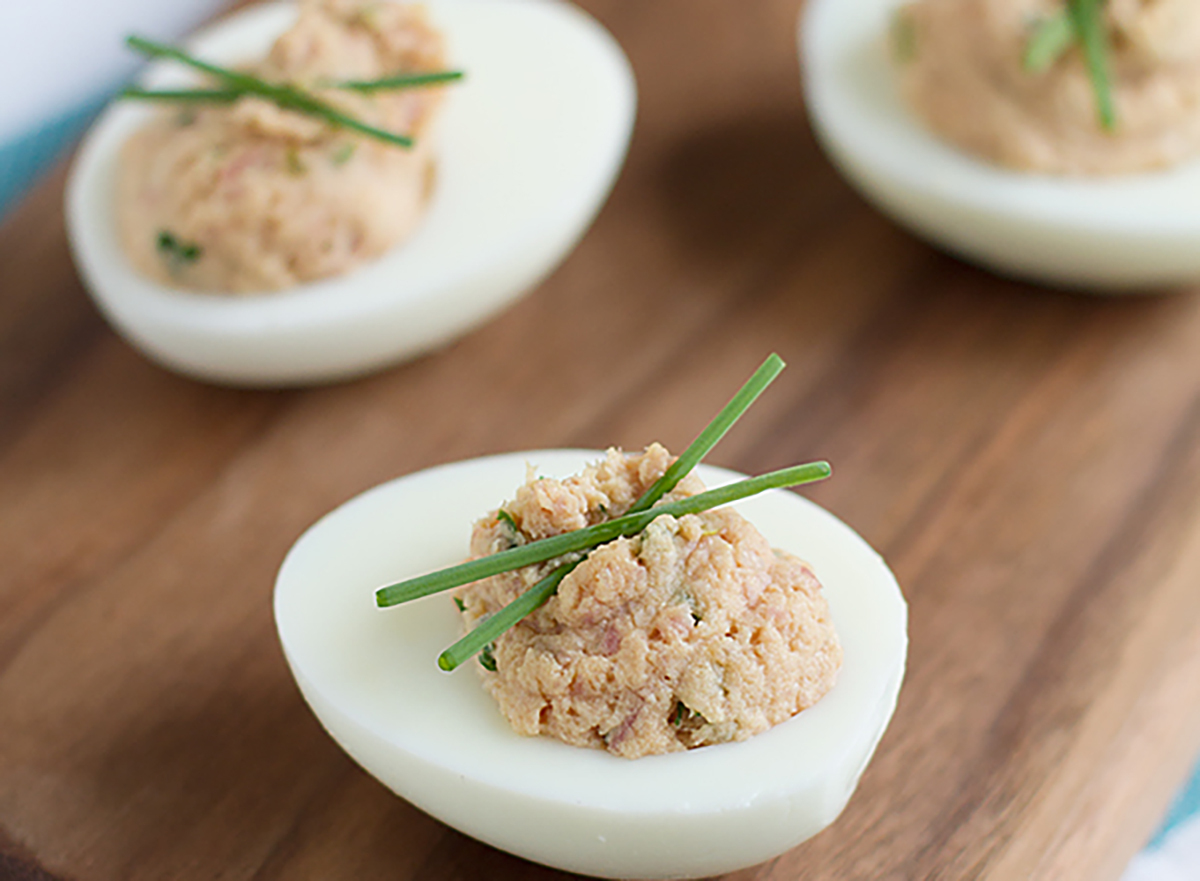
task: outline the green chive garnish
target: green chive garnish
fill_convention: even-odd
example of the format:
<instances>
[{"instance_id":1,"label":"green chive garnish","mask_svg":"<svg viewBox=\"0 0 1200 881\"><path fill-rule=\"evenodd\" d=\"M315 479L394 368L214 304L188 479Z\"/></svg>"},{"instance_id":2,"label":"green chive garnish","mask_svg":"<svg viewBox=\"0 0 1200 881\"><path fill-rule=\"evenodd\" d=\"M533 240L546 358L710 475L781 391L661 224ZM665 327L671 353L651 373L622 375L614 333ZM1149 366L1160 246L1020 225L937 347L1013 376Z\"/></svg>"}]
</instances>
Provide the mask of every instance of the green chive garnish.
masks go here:
<instances>
[{"instance_id":1,"label":"green chive garnish","mask_svg":"<svg viewBox=\"0 0 1200 881\"><path fill-rule=\"evenodd\" d=\"M1075 27L1071 15L1065 11L1056 15L1038 21L1034 27L1026 46L1023 58L1023 66L1026 72L1034 74L1043 73L1059 60L1077 38Z\"/></svg>"},{"instance_id":2,"label":"green chive garnish","mask_svg":"<svg viewBox=\"0 0 1200 881\"><path fill-rule=\"evenodd\" d=\"M772 353L727 404L684 452L632 507L628 513L636 513L651 508L701 461L772 382L787 365L777 354Z\"/></svg>"},{"instance_id":3,"label":"green chive garnish","mask_svg":"<svg viewBox=\"0 0 1200 881\"><path fill-rule=\"evenodd\" d=\"M335 88L357 91L367 93L384 90L390 90L442 84L461 80L465 75L462 70L398 74L372 80L344 81L334 84Z\"/></svg>"},{"instance_id":4,"label":"green chive garnish","mask_svg":"<svg viewBox=\"0 0 1200 881\"><path fill-rule=\"evenodd\" d=\"M785 362L773 353L693 442L622 518L537 542L382 589L376 593L379 606L393 605L529 564L513 561L513 551L538 548L536 562L594 547L621 535L637 534L657 516L699 512L777 486L788 486L825 478L830 472L827 462L812 463L753 478L665 505L652 507L698 464L782 370ZM585 550L582 557L562 565L442 653L437 662L443 670L452 671L550 599L563 579L588 556ZM567 552L544 547L549 542L564 539L581 543ZM695 502L685 510L681 502ZM605 538L606 531L620 530ZM498 520L508 513L500 509ZM507 553L508 561L496 560Z\"/></svg>"},{"instance_id":5,"label":"green chive garnish","mask_svg":"<svg viewBox=\"0 0 1200 881\"><path fill-rule=\"evenodd\" d=\"M231 103L244 95L246 91L238 89L191 89L169 90L154 90L131 86L123 89L119 92L117 97L129 99L192 102Z\"/></svg>"},{"instance_id":6,"label":"green chive garnish","mask_svg":"<svg viewBox=\"0 0 1200 881\"><path fill-rule=\"evenodd\" d=\"M438 664L442 670L451 671L482 650L514 625L545 603L555 592L561 582L581 561L577 561L559 567L501 610L478 625L470 632L439 655ZM495 670L494 666L487 669Z\"/></svg>"},{"instance_id":7,"label":"green chive garnish","mask_svg":"<svg viewBox=\"0 0 1200 881\"><path fill-rule=\"evenodd\" d=\"M711 449L778 375L785 365L777 354L772 353L686 450L626 513L624 519L646 511L675 486ZM454 572L495 560L501 555L541 548L546 542L562 540L593 530L609 527L619 520L611 520L581 530L537 541L454 567L379 589L376 593L377 604L382 607L398 604L456 586L593 546L617 538L620 534L564 551L537 556L541 551L535 550L529 561L509 565L441 587L426 589L421 585ZM501 520L506 518L517 528L507 511L501 508L496 517ZM422 590L409 595L409 591Z\"/></svg>"},{"instance_id":8,"label":"green chive garnish","mask_svg":"<svg viewBox=\"0 0 1200 881\"><path fill-rule=\"evenodd\" d=\"M1037 74L1047 71L1076 42L1080 43L1094 92L1099 123L1106 132L1115 131L1117 120L1109 70L1109 41L1103 18L1103 7L1106 0L1066 0L1067 11L1042 20L1036 24L1026 45L1022 63L1026 73Z\"/></svg>"},{"instance_id":9,"label":"green chive garnish","mask_svg":"<svg viewBox=\"0 0 1200 881\"><path fill-rule=\"evenodd\" d=\"M302 176L307 172L307 168L302 158L298 149L294 147L289 147L285 154L285 161L288 172L294 176Z\"/></svg>"},{"instance_id":10,"label":"green chive garnish","mask_svg":"<svg viewBox=\"0 0 1200 881\"><path fill-rule=\"evenodd\" d=\"M1102 6L1105 0L1068 0L1068 9L1076 31L1079 37L1095 94L1100 125L1105 131L1112 132L1116 127L1116 114L1113 102L1108 62L1108 39L1102 19Z\"/></svg>"},{"instance_id":11,"label":"green chive garnish","mask_svg":"<svg viewBox=\"0 0 1200 881\"><path fill-rule=\"evenodd\" d=\"M196 262L202 255L203 249L198 243L181 240L168 230L160 230L156 237L156 246L159 252L173 265Z\"/></svg>"},{"instance_id":12,"label":"green chive garnish","mask_svg":"<svg viewBox=\"0 0 1200 881\"><path fill-rule=\"evenodd\" d=\"M377 606L384 607L400 604L498 574L593 548L618 538L634 535L642 531L657 517L665 515L676 517L698 513L756 495L770 489L796 486L827 478L831 472L828 462L817 461L775 471L657 506L647 511L630 514L585 528L535 541L426 575L381 588L376 593Z\"/></svg>"},{"instance_id":13,"label":"green chive garnish","mask_svg":"<svg viewBox=\"0 0 1200 881\"><path fill-rule=\"evenodd\" d=\"M893 55L897 62L906 64L915 60L917 52L917 41L916 26L910 11L903 7L899 7L892 16L889 28L889 34Z\"/></svg>"},{"instance_id":14,"label":"green chive garnish","mask_svg":"<svg viewBox=\"0 0 1200 881\"><path fill-rule=\"evenodd\" d=\"M286 110L294 110L321 119L333 127L349 129L396 146L410 147L414 144L411 138L371 126L338 110L304 91L292 86L269 83L257 77L200 60L177 48L161 44L136 36L129 36L126 42L131 48L149 58L171 59L217 78L229 88L243 94L261 97ZM162 96L152 90L137 90L127 97L157 98ZM213 90L194 90L203 93Z\"/></svg>"}]
</instances>

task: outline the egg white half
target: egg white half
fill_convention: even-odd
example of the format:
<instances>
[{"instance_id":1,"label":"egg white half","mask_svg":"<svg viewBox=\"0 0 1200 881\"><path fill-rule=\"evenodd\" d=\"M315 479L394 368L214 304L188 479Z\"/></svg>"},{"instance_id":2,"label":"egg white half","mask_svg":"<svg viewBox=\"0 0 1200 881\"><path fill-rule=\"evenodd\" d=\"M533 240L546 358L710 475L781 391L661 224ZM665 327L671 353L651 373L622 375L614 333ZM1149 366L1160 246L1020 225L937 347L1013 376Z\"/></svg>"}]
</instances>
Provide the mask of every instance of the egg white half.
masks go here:
<instances>
[{"instance_id":1,"label":"egg white half","mask_svg":"<svg viewBox=\"0 0 1200 881\"><path fill-rule=\"evenodd\" d=\"M822 143L842 172L864 195L899 222L958 255L1005 274L1100 292L1139 292L1200 280L1200 161L1157 172L1105 178L1071 178L1015 172L987 164L938 139L903 103L885 39L891 14L904 0L810 0L800 19L800 46L807 105Z\"/></svg>"},{"instance_id":2,"label":"egg white half","mask_svg":"<svg viewBox=\"0 0 1200 881\"><path fill-rule=\"evenodd\" d=\"M428 212L415 234L379 259L349 273L276 293L238 298L170 289L140 275L122 254L115 225L115 181L120 147L155 110L130 101L110 106L87 137L72 169L66 195L66 216L73 253L87 288L114 327L148 356L173 369L210 381L249 385L289 385L334 380L366 372L431 349L472 328L538 283L571 249L598 211L623 163L635 116L636 90L629 62L609 33L575 6L556 0L426 0L434 22L447 35L451 64L468 72L463 83L450 87L438 129L437 184ZM296 17L294 5L274 2L238 13L197 36L188 46L198 56L230 65L261 56ZM157 87L189 82L178 65L152 64L144 81Z\"/></svg>"},{"instance_id":3,"label":"egg white half","mask_svg":"<svg viewBox=\"0 0 1200 881\"><path fill-rule=\"evenodd\" d=\"M506 454L436 467L383 484L345 503L309 529L286 556L275 587L275 617L285 655L306 700L329 733L361 766L402 797L452 827L504 850L560 869L605 877L697 877L735 870L776 856L824 828L841 813L892 714L906 663L906 604L885 562L852 530L829 513L792 492L772 491L736 505L772 543L809 561L822 583L846 657L836 685L816 706L747 741L634 760L512 732L469 664L449 675L437 668L437 654L460 636L459 615L444 593L387 610L375 608L374 590L381 585L458 562L465 556L472 522L516 491L530 462L541 474L565 477L604 455L596 451L552 450ZM741 478L734 472L702 465L697 471L710 487Z\"/></svg>"}]
</instances>

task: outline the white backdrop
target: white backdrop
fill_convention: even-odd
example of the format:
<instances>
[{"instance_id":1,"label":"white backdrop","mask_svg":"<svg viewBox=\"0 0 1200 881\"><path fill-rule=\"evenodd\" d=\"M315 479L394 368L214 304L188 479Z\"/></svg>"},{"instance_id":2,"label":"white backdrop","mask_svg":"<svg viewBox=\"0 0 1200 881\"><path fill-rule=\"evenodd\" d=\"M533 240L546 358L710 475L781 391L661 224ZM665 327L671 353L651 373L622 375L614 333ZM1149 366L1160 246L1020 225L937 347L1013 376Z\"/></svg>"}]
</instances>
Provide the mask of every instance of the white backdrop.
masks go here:
<instances>
[{"instance_id":1,"label":"white backdrop","mask_svg":"<svg viewBox=\"0 0 1200 881\"><path fill-rule=\"evenodd\" d=\"M0 102L0 221L19 200L22 194L72 143L104 100L140 63L123 46L123 37L132 32L167 40L175 39L221 8L227 0L0 0L0 83L5 84Z\"/></svg>"},{"instance_id":2,"label":"white backdrop","mask_svg":"<svg viewBox=\"0 0 1200 881\"><path fill-rule=\"evenodd\" d=\"M61 114L92 101L121 82L138 63L122 45L123 37L131 31L162 38L176 38L224 5L223 0L0 0L0 81L6 84L0 103L0 144L13 139Z\"/></svg>"}]
</instances>

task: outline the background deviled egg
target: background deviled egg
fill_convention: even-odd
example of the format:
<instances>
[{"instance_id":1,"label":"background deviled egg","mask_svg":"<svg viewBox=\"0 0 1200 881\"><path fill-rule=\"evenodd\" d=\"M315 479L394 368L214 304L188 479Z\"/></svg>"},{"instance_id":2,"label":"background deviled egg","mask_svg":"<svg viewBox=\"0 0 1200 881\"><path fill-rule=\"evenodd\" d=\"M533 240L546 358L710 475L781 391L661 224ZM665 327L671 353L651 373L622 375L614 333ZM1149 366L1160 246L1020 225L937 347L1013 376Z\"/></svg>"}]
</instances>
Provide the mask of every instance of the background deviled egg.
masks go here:
<instances>
[{"instance_id":1,"label":"background deviled egg","mask_svg":"<svg viewBox=\"0 0 1200 881\"><path fill-rule=\"evenodd\" d=\"M122 144L155 109L126 102L109 107L88 135L72 168L65 201L72 251L86 286L114 327L148 356L173 369L206 380L241 385L289 385L334 380L373 370L431 349L471 329L535 285L561 261L589 225L621 168L631 132L636 105L634 80L626 58L608 32L575 6L556 0L430 0L432 21L446 34L451 63L468 74L448 95L438 134L436 185L426 214L414 235L379 259L349 273L275 293L234 298L167 288L137 273L122 253L113 221L116 166ZM296 17L294 5L275 3L243 10L200 34L188 47L200 57L228 65L261 55ZM159 88L193 81L177 66L151 65L144 83Z\"/></svg>"},{"instance_id":2,"label":"background deviled egg","mask_svg":"<svg viewBox=\"0 0 1200 881\"><path fill-rule=\"evenodd\" d=\"M999 272L1059 285L1111 292L1153 289L1200 280L1200 214L1194 207L1200 198L1200 160L1160 171L1105 178L1065 177L1011 171L985 163L938 139L903 103L886 41L892 16L903 0L812 0L802 13L799 36L806 101L815 129L830 156L852 183L878 207L919 234L957 254Z\"/></svg>"}]
</instances>

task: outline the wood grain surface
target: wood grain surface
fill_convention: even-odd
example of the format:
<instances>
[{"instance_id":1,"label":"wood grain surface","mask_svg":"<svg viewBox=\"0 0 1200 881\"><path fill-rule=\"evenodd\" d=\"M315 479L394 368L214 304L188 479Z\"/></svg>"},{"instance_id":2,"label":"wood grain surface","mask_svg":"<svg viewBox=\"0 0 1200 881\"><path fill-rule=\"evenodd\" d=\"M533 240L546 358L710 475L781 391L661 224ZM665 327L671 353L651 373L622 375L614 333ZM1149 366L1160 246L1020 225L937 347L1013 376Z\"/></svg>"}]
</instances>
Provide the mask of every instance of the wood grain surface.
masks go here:
<instances>
[{"instance_id":1,"label":"wood grain surface","mask_svg":"<svg viewBox=\"0 0 1200 881\"><path fill-rule=\"evenodd\" d=\"M316 724L289 677L273 629L269 602L274 574L288 546L319 515L374 483L436 463L498 451L561 446L640 446L654 438L680 449L769 350L779 351L791 366L710 459L752 473L820 456L834 462L835 477L808 494L855 527L889 559L911 603L911 664L896 716L848 809L833 827L780 859L729 877L749 879L1113 879L1147 837L1200 746L1200 298L1193 291L1112 300L1062 293L997 278L937 252L884 219L849 190L819 151L803 117L794 47L795 0L587 0L630 53L640 84L639 120L627 167L593 229L549 281L487 326L433 355L360 381L298 392L233 391L194 383L147 363L102 322L72 271L61 226L62 173L43 183L0 230L0 845L0 877L84 879L506 879L558 875L465 838L399 800L350 762Z\"/></svg>"}]
</instances>

